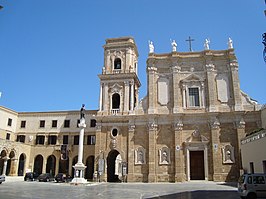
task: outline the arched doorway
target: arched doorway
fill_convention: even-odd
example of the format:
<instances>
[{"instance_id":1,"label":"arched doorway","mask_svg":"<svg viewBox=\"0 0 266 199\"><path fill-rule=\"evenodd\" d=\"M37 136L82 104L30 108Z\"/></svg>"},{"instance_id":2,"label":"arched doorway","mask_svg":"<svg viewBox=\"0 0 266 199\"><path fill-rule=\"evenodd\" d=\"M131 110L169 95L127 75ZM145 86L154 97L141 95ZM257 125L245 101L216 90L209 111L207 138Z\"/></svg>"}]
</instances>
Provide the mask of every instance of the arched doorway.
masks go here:
<instances>
[{"instance_id":1,"label":"arched doorway","mask_svg":"<svg viewBox=\"0 0 266 199\"><path fill-rule=\"evenodd\" d=\"M54 155L50 155L47 160L46 169L46 173L49 173L53 175L54 177L55 173L56 161L56 159Z\"/></svg>"},{"instance_id":2,"label":"arched doorway","mask_svg":"<svg viewBox=\"0 0 266 199\"><path fill-rule=\"evenodd\" d=\"M121 166L122 161L121 156L117 150L113 150L109 152L107 159L107 181L110 182L120 182L119 175L121 172L122 164Z\"/></svg>"},{"instance_id":3,"label":"arched doorway","mask_svg":"<svg viewBox=\"0 0 266 199\"><path fill-rule=\"evenodd\" d=\"M69 159L63 160L64 159L60 159L59 162L59 173L62 173L69 174Z\"/></svg>"},{"instance_id":4,"label":"arched doorway","mask_svg":"<svg viewBox=\"0 0 266 199\"><path fill-rule=\"evenodd\" d=\"M34 163L34 167L33 171L38 174L40 175L42 173L43 163L43 156L41 155L37 155L35 158Z\"/></svg>"},{"instance_id":5,"label":"arched doorway","mask_svg":"<svg viewBox=\"0 0 266 199\"><path fill-rule=\"evenodd\" d=\"M72 172L71 176L74 177L74 170L73 166L75 166L75 165L78 161L78 156L76 156L73 158L72 165Z\"/></svg>"},{"instance_id":6,"label":"arched doorway","mask_svg":"<svg viewBox=\"0 0 266 199\"><path fill-rule=\"evenodd\" d=\"M86 166L87 166L86 168L85 179L89 180L93 180L94 166L94 156L89 156L86 161Z\"/></svg>"},{"instance_id":7,"label":"arched doorway","mask_svg":"<svg viewBox=\"0 0 266 199\"><path fill-rule=\"evenodd\" d=\"M26 156L24 153L20 155L19 159L18 172L18 176L23 176L24 174L24 169Z\"/></svg>"}]
</instances>

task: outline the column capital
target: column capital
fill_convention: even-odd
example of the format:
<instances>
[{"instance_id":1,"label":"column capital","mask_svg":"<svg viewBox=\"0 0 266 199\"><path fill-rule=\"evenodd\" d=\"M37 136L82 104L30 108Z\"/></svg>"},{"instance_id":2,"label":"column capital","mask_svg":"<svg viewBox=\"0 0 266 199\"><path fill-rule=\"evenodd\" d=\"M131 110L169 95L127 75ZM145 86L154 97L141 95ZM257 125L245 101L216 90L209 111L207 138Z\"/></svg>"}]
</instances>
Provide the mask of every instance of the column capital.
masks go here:
<instances>
[{"instance_id":1,"label":"column capital","mask_svg":"<svg viewBox=\"0 0 266 199\"><path fill-rule=\"evenodd\" d=\"M153 122L149 122L148 126L148 130L151 131L157 131L158 130L158 126L156 122L155 124L154 120Z\"/></svg>"},{"instance_id":2,"label":"column capital","mask_svg":"<svg viewBox=\"0 0 266 199\"><path fill-rule=\"evenodd\" d=\"M175 122L174 127L175 131L182 131L183 129L183 124L181 120L177 120L179 121Z\"/></svg>"},{"instance_id":3,"label":"column capital","mask_svg":"<svg viewBox=\"0 0 266 199\"><path fill-rule=\"evenodd\" d=\"M210 126L211 129L214 130L220 129L220 123L217 117L214 118L209 122Z\"/></svg>"},{"instance_id":4,"label":"column capital","mask_svg":"<svg viewBox=\"0 0 266 199\"><path fill-rule=\"evenodd\" d=\"M128 127L129 132L130 131L134 131L136 126L134 125L136 124L129 124Z\"/></svg>"},{"instance_id":5,"label":"column capital","mask_svg":"<svg viewBox=\"0 0 266 199\"><path fill-rule=\"evenodd\" d=\"M245 122L243 118L239 119L241 120L235 122L235 128L238 129L244 129L245 127Z\"/></svg>"}]
</instances>

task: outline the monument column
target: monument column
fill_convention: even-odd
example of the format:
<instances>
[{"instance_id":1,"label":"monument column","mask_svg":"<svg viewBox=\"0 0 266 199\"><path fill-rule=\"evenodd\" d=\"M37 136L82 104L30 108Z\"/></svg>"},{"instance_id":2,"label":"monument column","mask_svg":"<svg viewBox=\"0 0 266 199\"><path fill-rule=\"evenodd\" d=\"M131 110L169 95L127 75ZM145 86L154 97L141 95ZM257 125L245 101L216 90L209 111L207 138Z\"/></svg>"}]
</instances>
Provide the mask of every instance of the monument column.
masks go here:
<instances>
[{"instance_id":1,"label":"monument column","mask_svg":"<svg viewBox=\"0 0 266 199\"><path fill-rule=\"evenodd\" d=\"M85 105L83 104L81 109L80 112L80 120L79 127L81 128L80 131L79 140L78 157L78 162L73 167L75 171L73 180L70 182L73 184L82 184L87 183L87 180L84 179L84 172L86 167L83 163L82 161L83 157L83 150L84 134L84 130L86 126L85 121Z\"/></svg>"},{"instance_id":2,"label":"monument column","mask_svg":"<svg viewBox=\"0 0 266 199\"><path fill-rule=\"evenodd\" d=\"M175 139L175 182L180 182L184 181L185 177L184 168L184 156L182 148L182 136L183 124L181 120L179 118L178 120L174 125L174 129L175 135L174 133Z\"/></svg>"}]
</instances>

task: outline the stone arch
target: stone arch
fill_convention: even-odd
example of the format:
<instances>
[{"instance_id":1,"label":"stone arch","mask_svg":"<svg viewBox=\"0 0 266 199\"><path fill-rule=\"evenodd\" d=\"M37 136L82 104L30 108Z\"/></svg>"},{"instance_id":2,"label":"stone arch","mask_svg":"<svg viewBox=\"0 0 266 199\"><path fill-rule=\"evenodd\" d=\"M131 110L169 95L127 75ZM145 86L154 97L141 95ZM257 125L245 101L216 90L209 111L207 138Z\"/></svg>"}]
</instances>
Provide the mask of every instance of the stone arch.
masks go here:
<instances>
[{"instance_id":1,"label":"stone arch","mask_svg":"<svg viewBox=\"0 0 266 199\"><path fill-rule=\"evenodd\" d=\"M3 148L0 154L0 175L2 174L6 174L6 166L8 158L7 153L8 155L8 153L6 148Z\"/></svg>"},{"instance_id":2,"label":"stone arch","mask_svg":"<svg viewBox=\"0 0 266 199\"><path fill-rule=\"evenodd\" d=\"M122 163L122 158L120 154L117 150L113 149L115 150L111 150L108 154L107 161L107 182L119 182L119 173L122 173L118 171L121 169L119 162ZM117 159L118 158L120 159Z\"/></svg>"},{"instance_id":3,"label":"stone arch","mask_svg":"<svg viewBox=\"0 0 266 199\"><path fill-rule=\"evenodd\" d=\"M93 156L89 156L86 161L86 167L87 165L85 173L85 179L92 180L93 180L94 168L95 157Z\"/></svg>"},{"instance_id":4,"label":"stone arch","mask_svg":"<svg viewBox=\"0 0 266 199\"><path fill-rule=\"evenodd\" d=\"M19 157L18 172L18 176L23 176L24 175L25 167L26 156L23 152Z\"/></svg>"},{"instance_id":5,"label":"stone arch","mask_svg":"<svg viewBox=\"0 0 266 199\"><path fill-rule=\"evenodd\" d=\"M56 157L54 155L50 155L49 157L48 155L46 166L46 173L49 173L53 175L53 176L55 175L56 161Z\"/></svg>"},{"instance_id":6,"label":"stone arch","mask_svg":"<svg viewBox=\"0 0 266 199\"><path fill-rule=\"evenodd\" d=\"M40 154L36 156L34 160L34 167L33 171L38 174L40 175L42 173L43 167L43 156Z\"/></svg>"}]
</instances>

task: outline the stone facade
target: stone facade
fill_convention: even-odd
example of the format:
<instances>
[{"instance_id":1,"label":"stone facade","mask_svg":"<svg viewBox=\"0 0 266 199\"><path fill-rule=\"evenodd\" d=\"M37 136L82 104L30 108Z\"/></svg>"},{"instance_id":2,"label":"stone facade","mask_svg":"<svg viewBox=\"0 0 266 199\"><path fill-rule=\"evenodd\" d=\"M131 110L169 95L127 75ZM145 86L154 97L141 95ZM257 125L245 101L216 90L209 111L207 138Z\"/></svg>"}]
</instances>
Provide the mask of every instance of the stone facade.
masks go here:
<instances>
[{"instance_id":1,"label":"stone facade","mask_svg":"<svg viewBox=\"0 0 266 199\"><path fill-rule=\"evenodd\" d=\"M99 111L86 111L86 123L90 123L85 129L84 156L84 163L87 167L85 178L90 179L94 177L93 173L97 172L100 180L111 182L123 180L130 182L176 182L194 180L232 181L237 179L241 168L240 147L240 140L245 137L246 133L261 127L261 114L258 105L240 90L238 74L238 64L233 47L226 50L206 50L199 52L174 52L163 54L149 53L147 60L147 96L140 100L138 95L141 84L138 78L138 51L134 39L130 37L107 39L104 47L104 65L99 76L100 82ZM23 153L23 163L14 164L10 163L6 168L13 168L13 175L23 174L28 170L43 172L67 172L73 175L72 167L77 161L78 148L75 136L79 134L77 123L79 112L75 111L31 113L17 113L1 106L1 140L0 144L1 156L0 169L4 170L4 164L12 159L12 151L15 155L13 159L19 159ZM67 160L62 157L61 145L67 145L68 156ZM10 127L5 124L10 118L14 122ZM9 141L5 141L8 131L12 136ZM19 172L19 165L23 165L23 172ZM41 121L45 121L44 127L40 127ZM39 143L40 136L43 136L43 141ZM23 143L16 142L22 138ZM25 147L25 151L19 149ZM21 124L26 123L25 127ZM70 124L64 127L66 123Z\"/></svg>"}]
</instances>

